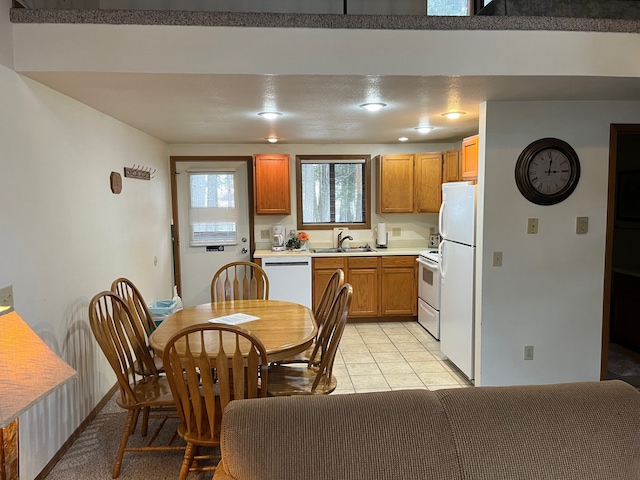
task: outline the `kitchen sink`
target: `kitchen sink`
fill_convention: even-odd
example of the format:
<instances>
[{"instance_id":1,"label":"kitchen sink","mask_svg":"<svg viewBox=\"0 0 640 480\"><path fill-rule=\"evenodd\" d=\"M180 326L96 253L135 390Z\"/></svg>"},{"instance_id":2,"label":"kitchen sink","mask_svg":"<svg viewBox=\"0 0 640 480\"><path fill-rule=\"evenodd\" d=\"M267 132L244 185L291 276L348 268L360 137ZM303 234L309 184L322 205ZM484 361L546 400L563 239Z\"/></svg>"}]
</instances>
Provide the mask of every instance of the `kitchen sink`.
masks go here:
<instances>
[{"instance_id":1,"label":"kitchen sink","mask_svg":"<svg viewBox=\"0 0 640 480\"><path fill-rule=\"evenodd\" d=\"M341 249L337 248L315 248L311 249L311 253L348 253L371 252L375 252L376 250L368 246L361 247L345 248Z\"/></svg>"}]
</instances>

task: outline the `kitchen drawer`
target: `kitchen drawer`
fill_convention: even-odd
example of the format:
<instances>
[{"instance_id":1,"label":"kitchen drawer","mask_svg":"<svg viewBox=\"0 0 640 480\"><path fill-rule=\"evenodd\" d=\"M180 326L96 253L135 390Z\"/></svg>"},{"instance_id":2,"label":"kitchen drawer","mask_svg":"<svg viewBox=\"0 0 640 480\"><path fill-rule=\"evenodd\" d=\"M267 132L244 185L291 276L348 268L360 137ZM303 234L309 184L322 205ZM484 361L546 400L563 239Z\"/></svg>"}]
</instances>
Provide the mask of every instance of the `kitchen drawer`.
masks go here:
<instances>
[{"instance_id":1,"label":"kitchen drawer","mask_svg":"<svg viewBox=\"0 0 640 480\"><path fill-rule=\"evenodd\" d=\"M330 257L314 257L313 260L313 269L335 269L340 268L344 270L346 267L346 258Z\"/></svg>"},{"instance_id":2,"label":"kitchen drawer","mask_svg":"<svg viewBox=\"0 0 640 480\"><path fill-rule=\"evenodd\" d=\"M412 267L416 265L417 256L382 256L382 267Z\"/></svg>"},{"instance_id":3,"label":"kitchen drawer","mask_svg":"<svg viewBox=\"0 0 640 480\"><path fill-rule=\"evenodd\" d=\"M348 260L349 269L356 268L377 268L378 264L378 257L350 257Z\"/></svg>"}]
</instances>

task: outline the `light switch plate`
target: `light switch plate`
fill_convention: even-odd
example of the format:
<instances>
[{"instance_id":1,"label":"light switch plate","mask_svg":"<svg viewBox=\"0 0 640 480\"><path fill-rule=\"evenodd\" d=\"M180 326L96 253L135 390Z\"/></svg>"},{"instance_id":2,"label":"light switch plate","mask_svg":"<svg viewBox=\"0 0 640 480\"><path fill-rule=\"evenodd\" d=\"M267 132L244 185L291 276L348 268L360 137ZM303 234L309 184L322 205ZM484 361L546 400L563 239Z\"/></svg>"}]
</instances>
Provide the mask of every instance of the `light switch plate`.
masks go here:
<instances>
[{"instance_id":1,"label":"light switch plate","mask_svg":"<svg viewBox=\"0 0 640 480\"><path fill-rule=\"evenodd\" d=\"M263 239L269 239L270 237L270 230L268 229L264 229L260 230L260 238Z\"/></svg>"},{"instance_id":2,"label":"light switch plate","mask_svg":"<svg viewBox=\"0 0 640 480\"><path fill-rule=\"evenodd\" d=\"M577 217L576 224L576 234L584 234L588 233L588 217Z\"/></svg>"},{"instance_id":3,"label":"light switch plate","mask_svg":"<svg viewBox=\"0 0 640 480\"><path fill-rule=\"evenodd\" d=\"M534 347L531 345L529 345L524 347L524 360L533 360L534 356Z\"/></svg>"},{"instance_id":4,"label":"light switch plate","mask_svg":"<svg viewBox=\"0 0 640 480\"><path fill-rule=\"evenodd\" d=\"M537 234L538 232L538 218L529 218L528 220L527 229L527 233L530 234Z\"/></svg>"},{"instance_id":5,"label":"light switch plate","mask_svg":"<svg viewBox=\"0 0 640 480\"><path fill-rule=\"evenodd\" d=\"M4 287L0 288L0 305L5 306L14 306L13 291L12 284Z\"/></svg>"}]
</instances>

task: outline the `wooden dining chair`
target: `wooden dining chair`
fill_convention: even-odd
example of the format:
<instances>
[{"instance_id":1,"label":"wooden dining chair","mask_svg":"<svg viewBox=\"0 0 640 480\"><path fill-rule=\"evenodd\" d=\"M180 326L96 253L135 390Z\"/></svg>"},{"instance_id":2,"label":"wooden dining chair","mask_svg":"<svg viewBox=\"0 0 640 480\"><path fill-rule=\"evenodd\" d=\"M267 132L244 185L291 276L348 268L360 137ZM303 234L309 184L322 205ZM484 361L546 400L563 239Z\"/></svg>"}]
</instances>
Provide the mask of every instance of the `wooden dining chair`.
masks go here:
<instances>
[{"instance_id":1,"label":"wooden dining chair","mask_svg":"<svg viewBox=\"0 0 640 480\"><path fill-rule=\"evenodd\" d=\"M163 371L162 359L154 353L149 344L149 337L156 327L151 313L142 295L139 290L132 281L124 277L120 277L112 282L111 287L111 291L115 293L126 302L130 310L136 321L136 325L140 330L151 353L156 367L159 371Z\"/></svg>"},{"instance_id":2,"label":"wooden dining chair","mask_svg":"<svg viewBox=\"0 0 640 480\"><path fill-rule=\"evenodd\" d=\"M138 452L183 450L184 447L170 445L152 445L155 439L168 417L176 416L175 406L167 378L160 375L147 346L144 335L126 302L116 294L110 291L105 291L94 296L89 305L89 317L91 328L97 342L115 373L118 383L120 394L116 399L116 403L128 412L112 472L112 478L117 478L120 472L124 453L128 451ZM144 413L141 434L146 437L149 417L161 419L155 432L147 444L141 447L127 447L128 441L135 430L140 412Z\"/></svg>"},{"instance_id":3,"label":"wooden dining chair","mask_svg":"<svg viewBox=\"0 0 640 480\"><path fill-rule=\"evenodd\" d=\"M211 281L211 303L215 302L239 299L269 299L269 283L267 275L260 265L252 262L233 262L223 266L216 272Z\"/></svg>"},{"instance_id":4,"label":"wooden dining chair","mask_svg":"<svg viewBox=\"0 0 640 480\"><path fill-rule=\"evenodd\" d=\"M319 337L323 334L323 330L332 304L337 295L344 283L344 271L341 269L336 269L331 276L324 290L320 300L313 312L318 331L312 345L307 350L288 359L278 362L279 364L296 363L308 363L313 353ZM315 363L320 363L317 358Z\"/></svg>"},{"instance_id":5,"label":"wooden dining chair","mask_svg":"<svg viewBox=\"0 0 640 480\"><path fill-rule=\"evenodd\" d=\"M347 282L341 288L337 294L331 306L322 332L320 332L309 361L306 365L297 364L276 364L271 366L269 373L268 396L274 396L328 394L334 391L337 385L337 381L332 373L336 352L346 324L354 288ZM315 362L317 357L320 363Z\"/></svg>"},{"instance_id":6,"label":"wooden dining chair","mask_svg":"<svg viewBox=\"0 0 640 480\"><path fill-rule=\"evenodd\" d=\"M184 328L170 338L164 351L163 359L169 384L175 400L180 420L178 433L187 443L179 479L184 480L190 471L214 471L216 466L200 463L206 459L219 459L219 455L200 455L200 447L217 447L220 443L220 423L225 408L231 400L265 397L268 378L268 363L266 349L257 337L241 327L219 324L199 324Z\"/></svg>"}]
</instances>

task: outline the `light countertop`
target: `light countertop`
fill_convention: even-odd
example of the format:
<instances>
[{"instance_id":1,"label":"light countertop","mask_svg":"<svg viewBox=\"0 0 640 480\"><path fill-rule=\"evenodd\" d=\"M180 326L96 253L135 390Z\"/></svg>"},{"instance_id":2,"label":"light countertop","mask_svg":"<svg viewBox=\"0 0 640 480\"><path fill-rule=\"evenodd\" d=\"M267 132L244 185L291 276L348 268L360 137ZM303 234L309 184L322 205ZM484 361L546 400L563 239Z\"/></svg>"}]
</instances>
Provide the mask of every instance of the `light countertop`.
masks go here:
<instances>
[{"instance_id":1,"label":"light countertop","mask_svg":"<svg viewBox=\"0 0 640 480\"><path fill-rule=\"evenodd\" d=\"M420 247L402 247L376 248L375 251L366 252L330 253L313 253L309 250L299 251L293 251L273 252L270 250L256 250L254 253L254 258L290 256L332 257L351 256L384 256L407 255L412 255L417 256L420 251L428 250L429 248L425 246Z\"/></svg>"}]
</instances>

